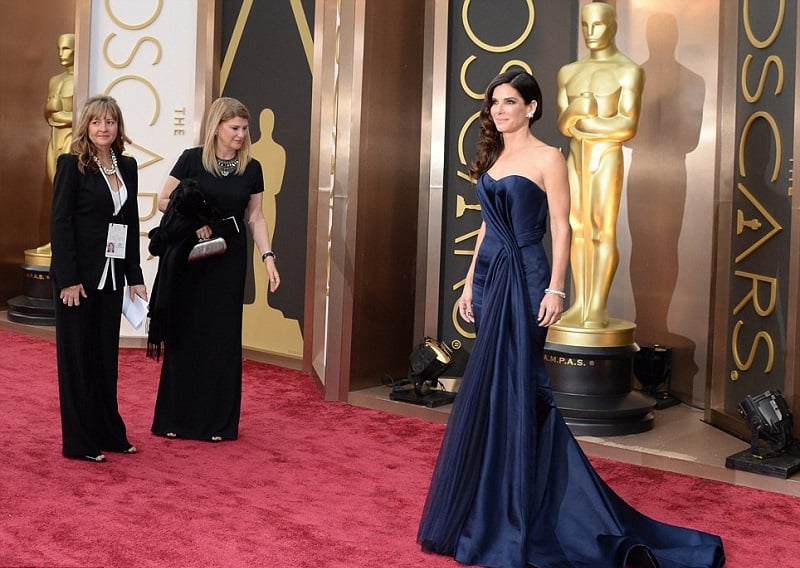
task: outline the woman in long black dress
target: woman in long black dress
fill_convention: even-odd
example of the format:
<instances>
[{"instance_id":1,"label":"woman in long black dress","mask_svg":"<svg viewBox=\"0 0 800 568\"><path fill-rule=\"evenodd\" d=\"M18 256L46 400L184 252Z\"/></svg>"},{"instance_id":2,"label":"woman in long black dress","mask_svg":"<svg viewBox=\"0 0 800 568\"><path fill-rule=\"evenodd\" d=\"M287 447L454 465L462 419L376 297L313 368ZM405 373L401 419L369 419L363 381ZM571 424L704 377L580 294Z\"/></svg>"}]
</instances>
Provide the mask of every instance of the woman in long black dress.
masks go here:
<instances>
[{"instance_id":1,"label":"woman in long black dress","mask_svg":"<svg viewBox=\"0 0 800 568\"><path fill-rule=\"evenodd\" d=\"M103 450L133 454L137 449L128 441L125 425L118 411L117 392L119 336L124 287L127 280L130 296L147 297L140 262L137 164L134 158L123 155L124 144L130 142L126 135L121 111L113 97L97 96L87 100L74 133L70 152L58 156L54 180L54 191L50 221L52 254L50 273L58 299L55 304L58 375L64 455L96 462L106 461Z\"/></svg>"},{"instance_id":2,"label":"woman in long black dress","mask_svg":"<svg viewBox=\"0 0 800 568\"><path fill-rule=\"evenodd\" d=\"M475 344L448 424L421 521L418 538L425 550L452 556L462 563L498 568L572 568L717 568L725 562L720 539L713 535L668 525L647 518L622 501L597 475L556 408L542 358L547 327L560 318L569 244L569 193L566 164L560 152L536 139L528 128L542 113L541 91L532 76L519 70L497 76L487 88L481 113L481 138L472 170L483 218L474 256L459 304L461 317L476 324ZM550 214L553 266L551 273L542 243L549 208Z\"/></svg>"},{"instance_id":3,"label":"woman in long black dress","mask_svg":"<svg viewBox=\"0 0 800 568\"><path fill-rule=\"evenodd\" d=\"M248 248L244 223L248 224L268 275L271 292L281 283L262 210L263 178L261 165L250 154L249 113L241 101L223 96L213 102L206 114L204 146L185 150L173 168L159 196L159 210L166 211L173 193L182 180L191 178L197 181L209 204L218 210L221 219L233 217L240 232L226 231L227 250L221 255L175 266L168 283L160 282L153 296L166 294L169 313L164 332L164 356L152 430L156 435L212 441L238 438L242 383L242 311ZM195 234L199 240L212 237L212 226L196 226Z\"/></svg>"}]
</instances>

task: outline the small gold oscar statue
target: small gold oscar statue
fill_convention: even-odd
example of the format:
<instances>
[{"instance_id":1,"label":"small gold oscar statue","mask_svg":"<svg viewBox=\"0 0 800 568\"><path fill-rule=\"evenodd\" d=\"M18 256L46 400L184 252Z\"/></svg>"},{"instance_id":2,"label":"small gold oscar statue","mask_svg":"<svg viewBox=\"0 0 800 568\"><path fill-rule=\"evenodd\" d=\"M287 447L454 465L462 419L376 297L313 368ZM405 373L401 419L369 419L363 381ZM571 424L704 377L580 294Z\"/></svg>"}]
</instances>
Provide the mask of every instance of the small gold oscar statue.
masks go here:
<instances>
[{"instance_id":1,"label":"small gold oscar statue","mask_svg":"<svg viewBox=\"0 0 800 568\"><path fill-rule=\"evenodd\" d=\"M570 140L567 162L571 199L570 223L572 231L570 255L574 291L573 302L556 325L549 329L546 354L556 399L574 433L604 435L625 434L652 428L652 403L639 393L631 393L633 356L638 348L634 341L635 323L609 318L607 304L610 289L619 261L616 237L616 228L623 183L623 143L636 134L645 79L642 68L619 51L615 43L617 25L615 8L603 2L592 2L584 6L581 13L583 35L589 54L575 62L563 66L558 73L558 127Z\"/></svg>"},{"instance_id":2,"label":"small gold oscar statue","mask_svg":"<svg viewBox=\"0 0 800 568\"><path fill-rule=\"evenodd\" d=\"M58 39L58 51L60 62L64 68L63 72L50 78L48 85L48 94L44 112L45 118L50 126L50 138L46 151L46 172L51 183L53 182L57 158L60 154L69 152L72 139L73 112L74 68L74 48L75 38L74 34L69 33L60 35ZM32 265L49 267L51 254L50 242L34 249L25 250L25 262Z\"/></svg>"},{"instance_id":3,"label":"small gold oscar statue","mask_svg":"<svg viewBox=\"0 0 800 568\"><path fill-rule=\"evenodd\" d=\"M45 164L48 177L52 185L58 156L69 151L72 140L75 36L71 33L60 35L58 39L58 51L60 62L64 68L63 72L49 79L47 100L45 104L44 115L50 127L50 139L47 146ZM9 299L7 316L10 321L32 325L55 325L55 312L53 304L53 291L50 276L51 246L49 242L44 245L24 251L23 279L23 294Z\"/></svg>"}]
</instances>

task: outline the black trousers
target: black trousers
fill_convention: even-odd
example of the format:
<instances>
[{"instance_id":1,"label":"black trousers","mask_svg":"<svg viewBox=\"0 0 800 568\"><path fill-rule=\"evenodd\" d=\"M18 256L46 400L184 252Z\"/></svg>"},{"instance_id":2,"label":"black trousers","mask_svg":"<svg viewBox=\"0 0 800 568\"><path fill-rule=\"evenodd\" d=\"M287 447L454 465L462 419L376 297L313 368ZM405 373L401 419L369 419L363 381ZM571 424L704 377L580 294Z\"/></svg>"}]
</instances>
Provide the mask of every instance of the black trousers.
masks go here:
<instances>
[{"instance_id":1,"label":"black trousers","mask_svg":"<svg viewBox=\"0 0 800 568\"><path fill-rule=\"evenodd\" d=\"M130 447L126 434L126 427L118 411L117 394L119 337L123 291L86 289L87 298L81 298L79 306L66 307L55 291L57 362L63 446L63 455L70 456L96 455L103 451L122 451Z\"/></svg>"}]
</instances>

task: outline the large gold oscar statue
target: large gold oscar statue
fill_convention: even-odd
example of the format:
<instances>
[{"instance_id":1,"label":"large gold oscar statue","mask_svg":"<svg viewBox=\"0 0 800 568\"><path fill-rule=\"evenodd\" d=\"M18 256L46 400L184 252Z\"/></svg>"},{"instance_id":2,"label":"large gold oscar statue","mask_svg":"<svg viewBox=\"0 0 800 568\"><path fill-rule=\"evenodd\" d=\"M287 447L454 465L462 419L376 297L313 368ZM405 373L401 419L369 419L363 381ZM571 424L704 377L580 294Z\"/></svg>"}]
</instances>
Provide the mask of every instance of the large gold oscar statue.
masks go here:
<instances>
[{"instance_id":1,"label":"large gold oscar statue","mask_svg":"<svg viewBox=\"0 0 800 568\"><path fill-rule=\"evenodd\" d=\"M57 42L59 59L64 71L50 78L48 84L48 91L44 111L45 118L50 127L50 136L46 151L45 169L52 186L58 156L69 151L72 140L75 36L71 33L60 35ZM44 245L24 251L23 278L23 294L9 299L7 316L10 321L32 325L55 325L52 284L50 278L51 246L49 242Z\"/></svg>"},{"instance_id":2,"label":"large gold oscar statue","mask_svg":"<svg viewBox=\"0 0 800 568\"><path fill-rule=\"evenodd\" d=\"M47 146L45 164L47 175L51 183L53 182L57 158L61 154L69 151L72 139L73 112L74 70L74 50L75 36L71 33L60 35L57 42L59 59L65 71L50 78L48 85L48 93L44 111L44 116L50 127L50 138ZM25 261L29 264L43 266L49 266L51 253L50 244L45 245L25 251Z\"/></svg>"},{"instance_id":3,"label":"large gold oscar statue","mask_svg":"<svg viewBox=\"0 0 800 568\"><path fill-rule=\"evenodd\" d=\"M589 55L562 68L558 75L559 130L571 138L568 165L571 194L571 209L570 222L572 230L571 262L575 293L574 302L562 317L561 324L589 328L605 328L609 323L607 300L619 259L616 238L616 227L623 182L623 162L622 143L635 135L638 123L645 76L641 68L618 50L615 44L616 20L613 7L604 3L594 2L585 6L582 12L582 26Z\"/></svg>"},{"instance_id":4,"label":"large gold oscar statue","mask_svg":"<svg viewBox=\"0 0 800 568\"><path fill-rule=\"evenodd\" d=\"M560 321L549 329L546 355L557 401L574 432L586 434L619 434L650 429L652 420L652 404L631 392L635 327L632 322L609 318L607 305L609 293L619 260L616 238L616 228L623 183L623 142L633 137L637 129L645 78L642 68L619 51L615 43L617 25L615 8L603 2L592 2L584 6L581 13L582 32L590 54L561 68L558 74L558 127L571 140L567 160L571 198L570 225L572 230L571 263L574 291L573 302Z\"/></svg>"}]
</instances>

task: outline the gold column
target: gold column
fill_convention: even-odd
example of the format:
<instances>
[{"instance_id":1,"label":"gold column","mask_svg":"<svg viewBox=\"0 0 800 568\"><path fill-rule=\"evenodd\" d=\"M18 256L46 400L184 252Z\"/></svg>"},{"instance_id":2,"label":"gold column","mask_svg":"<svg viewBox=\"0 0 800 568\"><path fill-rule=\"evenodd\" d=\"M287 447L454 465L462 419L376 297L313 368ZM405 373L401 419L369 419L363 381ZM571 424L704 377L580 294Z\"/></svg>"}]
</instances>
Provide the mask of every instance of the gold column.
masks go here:
<instances>
[{"instance_id":1,"label":"gold column","mask_svg":"<svg viewBox=\"0 0 800 568\"><path fill-rule=\"evenodd\" d=\"M307 321L305 353L311 356L313 370L324 384L326 399L347 400L350 391L380 385L383 374L407 374L408 357L414 345L413 328L420 162L422 65L424 0L378 4L343 0L320 3L317 8L312 121L318 154L312 158L309 218L309 270L307 303L313 305L313 313Z\"/></svg>"}]
</instances>

